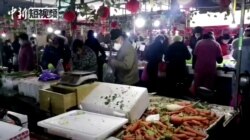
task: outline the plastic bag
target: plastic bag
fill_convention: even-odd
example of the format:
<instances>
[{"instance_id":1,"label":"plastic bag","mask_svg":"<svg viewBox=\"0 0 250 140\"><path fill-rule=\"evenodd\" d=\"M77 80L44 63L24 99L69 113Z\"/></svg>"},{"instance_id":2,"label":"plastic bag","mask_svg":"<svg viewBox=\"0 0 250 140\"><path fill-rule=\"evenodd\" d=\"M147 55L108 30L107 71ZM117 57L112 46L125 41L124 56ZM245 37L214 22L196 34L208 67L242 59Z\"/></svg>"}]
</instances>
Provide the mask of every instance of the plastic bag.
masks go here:
<instances>
[{"instance_id":1,"label":"plastic bag","mask_svg":"<svg viewBox=\"0 0 250 140\"><path fill-rule=\"evenodd\" d=\"M13 65L18 65L18 58L17 54L14 54L13 59Z\"/></svg>"},{"instance_id":2,"label":"plastic bag","mask_svg":"<svg viewBox=\"0 0 250 140\"><path fill-rule=\"evenodd\" d=\"M61 58L58 62L56 69L57 73L57 75L58 73L61 77L64 73L63 61Z\"/></svg>"},{"instance_id":3,"label":"plastic bag","mask_svg":"<svg viewBox=\"0 0 250 140\"><path fill-rule=\"evenodd\" d=\"M44 71L40 76L38 80L41 81L45 82L49 81L58 80L60 79L60 76L56 74L52 73L48 71Z\"/></svg>"},{"instance_id":4,"label":"plastic bag","mask_svg":"<svg viewBox=\"0 0 250 140\"><path fill-rule=\"evenodd\" d=\"M115 83L115 79L114 72L110 65L109 66L106 62L103 66L103 82L114 83Z\"/></svg>"}]
</instances>

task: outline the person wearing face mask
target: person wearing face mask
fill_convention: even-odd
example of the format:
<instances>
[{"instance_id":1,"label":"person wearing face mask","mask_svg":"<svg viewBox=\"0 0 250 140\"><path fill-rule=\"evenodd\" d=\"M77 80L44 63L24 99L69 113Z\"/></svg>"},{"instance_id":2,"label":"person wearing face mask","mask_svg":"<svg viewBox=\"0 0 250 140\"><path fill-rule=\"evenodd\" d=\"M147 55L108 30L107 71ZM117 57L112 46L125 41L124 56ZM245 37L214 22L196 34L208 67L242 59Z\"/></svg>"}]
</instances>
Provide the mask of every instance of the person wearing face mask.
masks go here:
<instances>
[{"instance_id":1,"label":"person wearing face mask","mask_svg":"<svg viewBox=\"0 0 250 140\"><path fill-rule=\"evenodd\" d=\"M158 89L157 84L158 86L158 66L161 61L162 63L162 59L164 54L166 50L165 42L164 44L166 38L162 35L158 35L155 39L153 43L147 47L146 54L145 56L148 63L147 66L147 71L149 80L148 83L148 88L149 92L156 92Z\"/></svg>"},{"instance_id":2,"label":"person wearing face mask","mask_svg":"<svg viewBox=\"0 0 250 140\"><path fill-rule=\"evenodd\" d=\"M95 54L93 50L88 47L84 45L83 41L77 39L75 40L74 40L72 48L73 52L72 65L72 70L79 71L86 71L97 72L97 59Z\"/></svg>"},{"instance_id":3,"label":"person wearing face mask","mask_svg":"<svg viewBox=\"0 0 250 140\"><path fill-rule=\"evenodd\" d=\"M25 33L21 33L19 37L19 43L21 46L18 57L19 67L19 71L32 71L34 68L34 58L33 51L31 45L30 41L29 43L29 38L27 34Z\"/></svg>"},{"instance_id":4,"label":"person wearing face mask","mask_svg":"<svg viewBox=\"0 0 250 140\"><path fill-rule=\"evenodd\" d=\"M57 66L59 60L62 59L63 59L63 50L61 45L60 47L60 44L64 44L64 40L62 38L58 37L54 37L53 39L51 38L49 43L45 48L42 58L42 62L41 62L43 69L48 69L49 64L52 64L54 68Z\"/></svg>"},{"instance_id":5,"label":"person wearing face mask","mask_svg":"<svg viewBox=\"0 0 250 140\"><path fill-rule=\"evenodd\" d=\"M229 55L230 53L230 47L229 42L231 39L230 35L229 34L225 34L219 38L217 42L220 44L223 56Z\"/></svg>"},{"instance_id":6,"label":"person wearing face mask","mask_svg":"<svg viewBox=\"0 0 250 140\"><path fill-rule=\"evenodd\" d=\"M4 43L3 50L3 55L2 53L3 57L2 55L3 59L3 66L9 67L8 68L8 72L11 72L13 66L12 62L13 62L14 51L10 40L6 40Z\"/></svg>"},{"instance_id":7,"label":"person wearing face mask","mask_svg":"<svg viewBox=\"0 0 250 140\"><path fill-rule=\"evenodd\" d=\"M203 35L203 28L201 27L195 27L193 31L193 35L190 40L190 44L189 45L192 50L192 56L193 54L193 53L197 44L197 42L201 40ZM195 65L194 67L194 62L192 58L192 67L194 70Z\"/></svg>"},{"instance_id":8,"label":"person wearing face mask","mask_svg":"<svg viewBox=\"0 0 250 140\"><path fill-rule=\"evenodd\" d=\"M139 76L138 63L136 51L124 33L119 29L114 29L110 31L111 39L112 40L114 41L114 49L118 51L117 56L114 58L110 58L109 62L108 62L113 69L115 74L116 80L116 82L119 84L132 85L137 85L139 81Z\"/></svg>"}]
</instances>

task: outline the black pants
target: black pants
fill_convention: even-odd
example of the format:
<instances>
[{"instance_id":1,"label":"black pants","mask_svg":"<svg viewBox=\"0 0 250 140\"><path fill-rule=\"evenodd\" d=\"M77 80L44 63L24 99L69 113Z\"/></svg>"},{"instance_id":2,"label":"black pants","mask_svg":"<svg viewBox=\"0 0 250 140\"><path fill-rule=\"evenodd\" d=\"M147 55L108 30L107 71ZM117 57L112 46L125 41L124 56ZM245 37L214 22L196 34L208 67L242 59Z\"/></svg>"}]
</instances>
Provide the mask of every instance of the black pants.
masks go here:
<instances>
[{"instance_id":1,"label":"black pants","mask_svg":"<svg viewBox=\"0 0 250 140\"><path fill-rule=\"evenodd\" d=\"M157 92L158 90L158 66L156 65L149 65L148 63L147 69L149 81L148 84L147 88L148 86L148 91L151 92Z\"/></svg>"},{"instance_id":2,"label":"black pants","mask_svg":"<svg viewBox=\"0 0 250 140\"><path fill-rule=\"evenodd\" d=\"M98 65L97 69L97 73L98 81L103 81L103 66L104 62L99 60L97 64Z\"/></svg>"}]
</instances>

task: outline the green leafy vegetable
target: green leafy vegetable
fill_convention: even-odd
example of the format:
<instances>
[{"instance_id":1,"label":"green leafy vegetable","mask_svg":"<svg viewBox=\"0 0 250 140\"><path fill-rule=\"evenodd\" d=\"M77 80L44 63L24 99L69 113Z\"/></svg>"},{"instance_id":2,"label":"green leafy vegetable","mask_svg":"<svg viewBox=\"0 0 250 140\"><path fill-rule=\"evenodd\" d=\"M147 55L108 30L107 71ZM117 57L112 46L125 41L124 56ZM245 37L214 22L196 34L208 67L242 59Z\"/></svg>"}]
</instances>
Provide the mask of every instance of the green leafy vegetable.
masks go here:
<instances>
[{"instance_id":1,"label":"green leafy vegetable","mask_svg":"<svg viewBox=\"0 0 250 140\"><path fill-rule=\"evenodd\" d=\"M155 134L155 132L151 130L147 130L147 134L150 136L154 136Z\"/></svg>"}]
</instances>

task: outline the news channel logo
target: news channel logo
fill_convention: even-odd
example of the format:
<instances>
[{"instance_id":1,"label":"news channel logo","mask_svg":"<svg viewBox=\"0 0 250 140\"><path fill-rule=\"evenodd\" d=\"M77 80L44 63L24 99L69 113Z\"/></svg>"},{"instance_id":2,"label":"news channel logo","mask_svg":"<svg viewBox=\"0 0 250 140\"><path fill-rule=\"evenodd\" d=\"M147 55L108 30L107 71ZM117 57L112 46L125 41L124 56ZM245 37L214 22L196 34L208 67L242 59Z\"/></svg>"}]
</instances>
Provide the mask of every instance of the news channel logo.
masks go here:
<instances>
[{"instance_id":1,"label":"news channel logo","mask_svg":"<svg viewBox=\"0 0 250 140\"><path fill-rule=\"evenodd\" d=\"M11 14L11 18L13 21L15 17L16 18L19 20L51 20L57 20L59 15L59 11L58 8L45 7L40 7L26 8L18 8L12 7L12 8L8 13L10 16Z\"/></svg>"}]
</instances>

